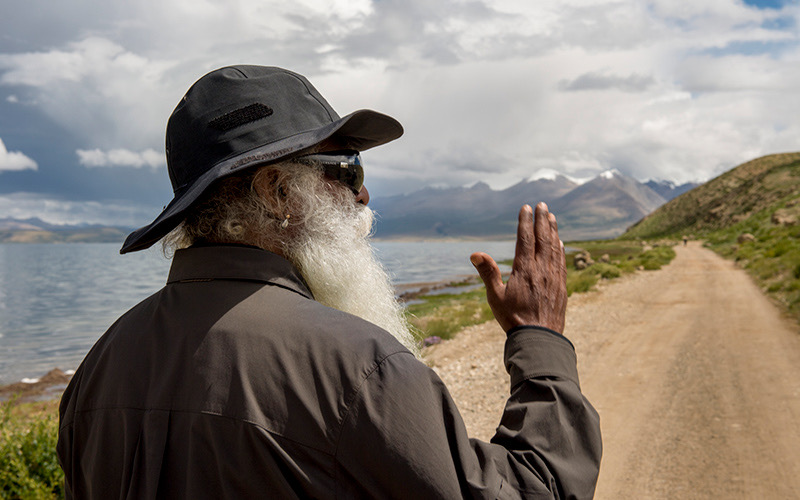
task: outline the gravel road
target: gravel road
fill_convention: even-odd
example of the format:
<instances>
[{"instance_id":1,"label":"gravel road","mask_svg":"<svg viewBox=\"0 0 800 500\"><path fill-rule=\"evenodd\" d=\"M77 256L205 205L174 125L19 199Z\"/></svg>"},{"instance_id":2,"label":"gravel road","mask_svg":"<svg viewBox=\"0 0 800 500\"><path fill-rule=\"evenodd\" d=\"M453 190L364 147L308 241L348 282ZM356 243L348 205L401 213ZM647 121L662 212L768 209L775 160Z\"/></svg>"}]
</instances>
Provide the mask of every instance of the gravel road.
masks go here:
<instances>
[{"instance_id":1,"label":"gravel road","mask_svg":"<svg viewBox=\"0 0 800 500\"><path fill-rule=\"evenodd\" d=\"M696 243L677 247L677 258L660 271L641 272L601 284L598 290L569 298L566 334L576 345L582 389L600 413L604 444L604 453L596 499L701 499L800 498L800 328L777 309L744 272ZM488 441L500 419L508 388L502 361L504 334L495 323L467 328L454 339L428 349L426 359L442 377L459 406L471 436Z\"/></svg>"}]
</instances>

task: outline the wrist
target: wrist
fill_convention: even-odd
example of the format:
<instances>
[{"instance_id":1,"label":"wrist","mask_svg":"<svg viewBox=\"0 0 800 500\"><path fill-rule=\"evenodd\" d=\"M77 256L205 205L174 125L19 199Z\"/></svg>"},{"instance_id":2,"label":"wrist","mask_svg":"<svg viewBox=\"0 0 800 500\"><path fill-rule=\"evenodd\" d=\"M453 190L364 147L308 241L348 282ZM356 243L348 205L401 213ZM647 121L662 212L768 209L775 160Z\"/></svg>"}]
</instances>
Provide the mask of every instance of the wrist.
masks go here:
<instances>
[{"instance_id":1,"label":"wrist","mask_svg":"<svg viewBox=\"0 0 800 500\"><path fill-rule=\"evenodd\" d=\"M549 328L539 325L518 325L513 327L506 332L507 336L508 337L520 330L527 329L535 329L547 332L566 341L574 348L574 346L570 340L565 336L561 333Z\"/></svg>"}]
</instances>

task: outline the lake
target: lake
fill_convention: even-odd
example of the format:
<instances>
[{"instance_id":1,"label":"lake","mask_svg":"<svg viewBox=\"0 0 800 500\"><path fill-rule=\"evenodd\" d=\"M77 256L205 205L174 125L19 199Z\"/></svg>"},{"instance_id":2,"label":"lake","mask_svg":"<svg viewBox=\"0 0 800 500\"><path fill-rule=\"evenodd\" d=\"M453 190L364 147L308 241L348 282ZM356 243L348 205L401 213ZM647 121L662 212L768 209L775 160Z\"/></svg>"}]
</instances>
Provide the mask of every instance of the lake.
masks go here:
<instances>
[{"instance_id":1,"label":"lake","mask_svg":"<svg viewBox=\"0 0 800 500\"><path fill-rule=\"evenodd\" d=\"M120 256L118 244L0 244L0 384L15 382L27 377L38 377L55 367L65 370L75 369L91 346L119 316L141 300L161 288L165 282L170 263L157 248ZM393 276L396 284L452 280L475 273L468 256L475 251L485 251L498 260L514 257L514 242L469 241L465 242L376 242L375 246L378 256Z\"/></svg>"}]
</instances>

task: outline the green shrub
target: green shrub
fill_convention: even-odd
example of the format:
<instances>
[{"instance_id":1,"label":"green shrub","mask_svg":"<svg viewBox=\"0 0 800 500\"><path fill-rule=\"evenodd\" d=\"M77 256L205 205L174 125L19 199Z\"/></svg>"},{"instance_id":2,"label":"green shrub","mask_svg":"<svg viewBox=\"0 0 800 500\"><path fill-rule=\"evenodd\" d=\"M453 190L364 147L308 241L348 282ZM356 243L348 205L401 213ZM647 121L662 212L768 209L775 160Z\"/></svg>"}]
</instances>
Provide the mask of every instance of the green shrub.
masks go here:
<instances>
[{"instance_id":1,"label":"green shrub","mask_svg":"<svg viewBox=\"0 0 800 500\"><path fill-rule=\"evenodd\" d=\"M767 287L767 291L771 293L773 293L779 291L783 289L783 283L779 282L775 282L771 284Z\"/></svg>"},{"instance_id":2,"label":"green shrub","mask_svg":"<svg viewBox=\"0 0 800 500\"><path fill-rule=\"evenodd\" d=\"M20 415L14 411L15 401L11 400L3 405L0 421L0 497L11 499L29 499L34 500L43 499L64 498L63 485L64 477L56 456L56 449L58 426L57 416L51 412L41 415Z\"/></svg>"},{"instance_id":3,"label":"green shrub","mask_svg":"<svg viewBox=\"0 0 800 500\"><path fill-rule=\"evenodd\" d=\"M664 265L668 264L675 256L675 250L671 247L665 246L661 246L644 252L638 257L635 260L646 270L658 270Z\"/></svg>"},{"instance_id":4,"label":"green shrub","mask_svg":"<svg viewBox=\"0 0 800 500\"><path fill-rule=\"evenodd\" d=\"M582 271L568 272L567 281L567 287L568 295L572 295L574 293L581 293L589 291L598 281L597 275L591 272Z\"/></svg>"},{"instance_id":5,"label":"green shrub","mask_svg":"<svg viewBox=\"0 0 800 500\"><path fill-rule=\"evenodd\" d=\"M592 274L598 275L604 279L612 279L620 277L622 274L622 270L615 265L604 263L596 263L589 267L586 271Z\"/></svg>"},{"instance_id":6,"label":"green shrub","mask_svg":"<svg viewBox=\"0 0 800 500\"><path fill-rule=\"evenodd\" d=\"M794 242L787 239L783 240L779 240L765 250L763 256L769 258L780 257L795 248Z\"/></svg>"}]
</instances>

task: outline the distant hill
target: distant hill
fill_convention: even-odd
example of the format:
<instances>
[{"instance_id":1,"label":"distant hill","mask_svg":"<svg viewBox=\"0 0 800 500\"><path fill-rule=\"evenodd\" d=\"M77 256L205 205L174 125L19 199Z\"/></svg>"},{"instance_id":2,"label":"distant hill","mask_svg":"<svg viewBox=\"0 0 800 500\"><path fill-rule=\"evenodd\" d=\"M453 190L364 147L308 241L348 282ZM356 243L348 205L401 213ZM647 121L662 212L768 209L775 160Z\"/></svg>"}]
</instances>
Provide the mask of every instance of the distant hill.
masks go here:
<instances>
[{"instance_id":1,"label":"distant hill","mask_svg":"<svg viewBox=\"0 0 800 500\"><path fill-rule=\"evenodd\" d=\"M614 170L609 170L589 182L579 184L563 176L555 175L548 178L524 180L504 190L495 191L482 182L468 188L425 189L409 194L372 200L371 205L379 214L376 237L389 239L406 238L513 238L516 231L516 214L523 204L534 204L544 200L558 217L560 233L565 240L605 238L618 236L628 227L674 196L675 191L693 186L687 185L677 187L671 183L651 181L661 194L647 184L641 183Z\"/></svg>"},{"instance_id":2,"label":"distant hill","mask_svg":"<svg viewBox=\"0 0 800 500\"><path fill-rule=\"evenodd\" d=\"M662 206L634 225L624 234L625 238L653 238L693 232L708 232L732 226L772 207L777 203L795 194L800 195L800 153L787 153L765 156L745 163L679 196Z\"/></svg>"},{"instance_id":3,"label":"distant hill","mask_svg":"<svg viewBox=\"0 0 800 500\"><path fill-rule=\"evenodd\" d=\"M376 236L394 238L410 237L419 238L456 237L474 237L479 238L512 235L516 232L514 214L525 203L533 203L532 200L550 202L574 188L577 184L563 176L552 179L540 179L521 182L502 191L494 191L486 183L479 183L467 188L426 188L409 194L373 199L369 205L379 214Z\"/></svg>"},{"instance_id":4,"label":"distant hill","mask_svg":"<svg viewBox=\"0 0 800 500\"><path fill-rule=\"evenodd\" d=\"M0 243L48 243L109 242L122 242L129 231L123 228L84 224L78 225L58 225L48 223L36 218L22 219L2 218L0 222Z\"/></svg>"},{"instance_id":5,"label":"distant hill","mask_svg":"<svg viewBox=\"0 0 800 500\"><path fill-rule=\"evenodd\" d=\"M694 183L686 183L678 185L670 181L662 181L650 180L644 184L667 200L671 200L676 197L697 187L700 184Z\"/></svg>"}]
</instances>

